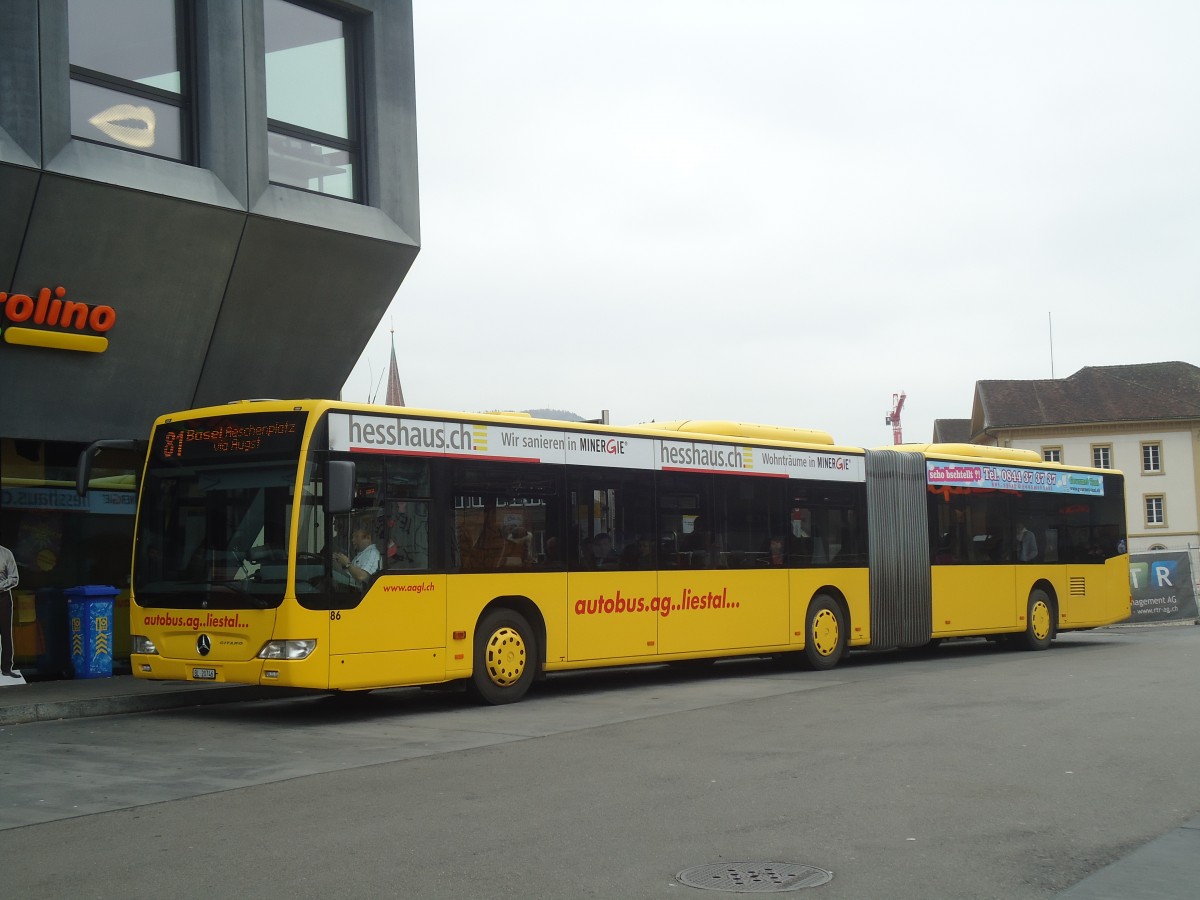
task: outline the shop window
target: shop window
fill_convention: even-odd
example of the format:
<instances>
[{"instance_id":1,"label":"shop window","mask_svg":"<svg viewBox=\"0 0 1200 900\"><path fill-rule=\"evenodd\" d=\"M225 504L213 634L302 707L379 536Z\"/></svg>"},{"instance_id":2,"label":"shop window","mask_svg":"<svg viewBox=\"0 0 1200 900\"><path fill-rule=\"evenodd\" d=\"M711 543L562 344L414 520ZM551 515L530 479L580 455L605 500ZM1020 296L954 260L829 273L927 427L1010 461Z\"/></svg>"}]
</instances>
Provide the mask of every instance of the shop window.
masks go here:
<instances>
[{"instance_id":1,"label":"shop window","mask_svg":"<svg viewBox=\"0 0 1200 900\"><path fill-rule=\"evenodd\" d=\"M190 110L187 91L186 7L182 0L68 0L71 130L73 137L136 152L188 162L192 160Z\"/></svg>"},{"instance_id":2,"label":"shop window","mask_svg":"<svg viewBox=\"0 0 1200 900\"><path fill-rule=\"evenodd\" d=\"M332 11L282 0L264 0L264 12L269 181L273 183L352 200L361 200L361 154L355 111L357 59L353 20L335 15Z\"/></svg>"},{"instance_id":3,"label":"shop window","mask_svg":"<svg viewBox=\"0 0 1200 900\"><path fill-rule=\"evenodd\" d=\"M124 588L129 581L135 505L135 473L140 467L140 457L132 451L105 450L97 458L87 496L81 498L74 489L78 458L85 445L78 443L0 439L0 485L3 489L3 500L0 504L0 541L14 553L20 573L19 591L31 595L41 588L59 589L85 584L101 584Z\"/></svg>"}]
</instances>

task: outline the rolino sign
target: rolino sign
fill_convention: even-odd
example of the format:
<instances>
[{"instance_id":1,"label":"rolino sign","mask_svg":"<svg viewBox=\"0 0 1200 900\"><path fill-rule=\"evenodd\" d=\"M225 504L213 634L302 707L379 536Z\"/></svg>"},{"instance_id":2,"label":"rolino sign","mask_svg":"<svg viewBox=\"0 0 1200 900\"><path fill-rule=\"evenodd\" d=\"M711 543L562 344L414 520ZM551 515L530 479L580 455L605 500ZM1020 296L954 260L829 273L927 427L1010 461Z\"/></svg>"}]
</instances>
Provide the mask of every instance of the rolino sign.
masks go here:
<instances>
[{"instance_id":1,"label":"rolino sign","mask_svg":"<svg viewBox=\"0 0 1200 900\"><path fill-rule=\"evenodd\" d=\"M0 292L0 326L6 343L19 345L97 353L104 352L108 346L106 334L116 323L116 312L111 306L90 304L66 299L66 288L59 286L53 289L43 287L35 297L25 294Z\"/></svg>"}]
</instances>

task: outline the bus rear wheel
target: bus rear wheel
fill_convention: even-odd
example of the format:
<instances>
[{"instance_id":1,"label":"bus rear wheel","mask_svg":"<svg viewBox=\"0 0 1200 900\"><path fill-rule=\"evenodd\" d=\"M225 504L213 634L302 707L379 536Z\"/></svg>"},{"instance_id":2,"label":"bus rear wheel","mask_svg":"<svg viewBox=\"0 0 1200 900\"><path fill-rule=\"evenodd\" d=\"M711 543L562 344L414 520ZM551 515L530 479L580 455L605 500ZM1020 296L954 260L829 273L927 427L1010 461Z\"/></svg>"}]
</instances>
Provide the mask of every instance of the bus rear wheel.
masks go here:
<instances>
[{"instance_id":1,"label":"bus rear wheel","mask_svg":"<svg viewBox=\"0 0 1200 900\"><path fill-rule=\"evenodd\" d=\"M810 668L818 670L833 669L844 655L847 639L845 619L840 605L830 596L820 593L810 602L805 619L805 661Z\"/></svg>"},{"instance_id":2,"label":"bus rear wheel","mask_svg":"<svg viewBox=\"0 0 1200 900\"><path fill-rule=\"evenodd\" d=\"M1041 589L1036 589L1031 592L1028 603L1025 632L1020 637L1021 646L1029 650L1044 650L1050 647L1055 634L1055 616L1053 604L1046 592Z\"/></svg>"},{"instance_id":3,"label":"bus rear wheel","mask_svg":"<svg viewBox=\"0 0 1200 900\"><path fill-rule=\"evenodd\" d=\"M494 705L516 702L526 694L535 676L538 656L533 630L523 616L511 609L497 609L485 615L476 627L473 668L470 684L471 692L481 701Z\"/></svg>"}]
</instances>

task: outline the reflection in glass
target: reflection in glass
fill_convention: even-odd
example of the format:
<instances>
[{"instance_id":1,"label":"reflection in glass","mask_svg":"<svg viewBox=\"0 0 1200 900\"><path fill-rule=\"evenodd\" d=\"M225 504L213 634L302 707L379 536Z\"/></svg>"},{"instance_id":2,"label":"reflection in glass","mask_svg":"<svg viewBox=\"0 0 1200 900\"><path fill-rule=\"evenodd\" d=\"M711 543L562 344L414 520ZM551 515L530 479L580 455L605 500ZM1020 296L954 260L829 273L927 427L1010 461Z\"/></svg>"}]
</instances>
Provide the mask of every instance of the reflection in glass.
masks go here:
<instances>
[{"instance_id":1,"label":"reflection in glass","mask_svg":"<svg viewBox=\"0 0 1200 900\"><path fill-rule=\"evenodd\" d=\"M268 133L269 181L352 200L354 196L353 166L348 151L276 133Z\"/></svg>"},{"instance_id":2,"label":"reflection in glass","mask_svg":"<svg viewBox=\"0 0 1200 900\"><path fill-rule=\"evenodd\" d=\"M176 0L68 0L68 15L71 65L179 94L181 85L177 46Z\"/></svg>"},{"instance_id":3,"label":"reflection in glass","mask_svg":"<svg viewBox=\"0 0 1200 900\"><path fill-rule=\"evenodd\" d=\"M71 131L74 136L115 146L136 149L175 159L182 159L181 109L175 106L141 97L137 97L73 79L70 84L71 96Z\"/></svg>"},{"instance_id":4,"label":"reflection in glass","mask_svg":"<svg viewBox=\"0 0 1200 900\"><path fill-rule=\"evenodd\" d=\"M268 118L306 129L342 138L349 138L346 28L342 21L280 0L266 0L264 7L266 54L267 106Z\"/></svg>"}]
</instances>

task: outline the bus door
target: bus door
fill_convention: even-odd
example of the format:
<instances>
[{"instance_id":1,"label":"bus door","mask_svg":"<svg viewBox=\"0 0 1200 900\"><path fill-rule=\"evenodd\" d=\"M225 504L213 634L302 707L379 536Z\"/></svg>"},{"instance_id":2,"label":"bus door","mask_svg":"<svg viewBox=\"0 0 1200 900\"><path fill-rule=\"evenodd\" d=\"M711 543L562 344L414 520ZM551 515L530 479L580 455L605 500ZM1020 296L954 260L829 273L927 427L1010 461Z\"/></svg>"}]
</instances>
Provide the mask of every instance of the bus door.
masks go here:
<instances>
[{"instance_id":1,"label":"bus door","mask_svg":"<svg viewBox=\"0 0 1200 900\"><path fill-rule=\"evenodd\" d=\"M784 486L774 479L698 474L681 474L662 477L660 496L660 530L671 547L663 553L664 562L659 577L660 606L659 651L665 654L751 649L786 645L789 641L789 584L785 561L786 519L784 513Z\"/></svg>"},{"instance_id":2,"label":"bus door","mask_svg":"<svg viewBox=\"0 0 1200 900\"><path fill-rule=\"evenodd\" d=\"M658 652L659 603L656 573L614 569L609 570L577 571L568 574L568 658L573 661L648 656Z\"/></svg>"},{"instance_id":3,"label":"bus door","mask_svg":"<svg viewBox=\"0 0 1200 900\"><path fill-rule=\"evenodd\" d=\"M414 535L412 528L427 521L428 504L424 502L388 502L379 510L350 523L351 549L335 556L334 581L343 608L330 611L331 684L338 685L347 677L354 683L411 683L444 678L445 670L447 576L428 572L428 561L413 553L403 542ZM337 561L349 556L349 564L338 567Z\"/></svg>"},{"instance_id":4,"label":"bus door","mask_svg":"<svg viewBox=\"0 0 1200 900\"><path fill-rule=\"evenodd\" d=\"M657 566L658 548L654 533L652 473L615 469L585 468L571 472L569 488L573 519L567 562L567 656L572 661L643 657L658 653L659 606Z\"/></svg>"},{"instance_id":5,"label":"bus door","mask_svg":"<svg viewBox=\"0 0 1200 900\"><path fill-rule=\"evenodd\" d=\"M1012 498L1010 494L984 488L930 485L927 489L932 601L932 634L939 637L982 633L1015 628L1025 612L1026 592L1018 598L1019 569L1014 571Z\"/></svg>"},{"instance_id":6,"label":"bus door","mask_svg":"<svg viewBox=\"0 0 1200 900\"><path fill-rule=\"evenodd\" d=\"M445 672L446 614L446 575L430 573L429 544L430 483L427 459L357 459L353 510L330 516L330 533L316 561L329 568L328 587L332 593L329 640L331 685L342 687L408 683L442 679ZM299 553L297 587L303 582L299 574L306 554Z\"/></svg>"}]
</instances>

